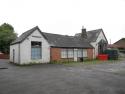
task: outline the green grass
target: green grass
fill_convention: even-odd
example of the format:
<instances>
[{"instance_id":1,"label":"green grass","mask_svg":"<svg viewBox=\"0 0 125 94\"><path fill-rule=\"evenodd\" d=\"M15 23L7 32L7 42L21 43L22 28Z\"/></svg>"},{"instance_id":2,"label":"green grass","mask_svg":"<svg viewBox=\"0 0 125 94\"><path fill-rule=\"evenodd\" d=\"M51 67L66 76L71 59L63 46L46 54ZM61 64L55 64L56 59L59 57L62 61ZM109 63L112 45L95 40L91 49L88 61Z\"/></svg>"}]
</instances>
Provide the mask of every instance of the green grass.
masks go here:
<instances>
[{"instance_id":1,"label":"green grass","mask_svg":"<svg viewBox=\"0 0 125 94\"><path fill-rule=\"evenodd\" d=\"M100 64L109 63L118 63L124 59L120 59L118 60L107 60L103 61L99 60L87 60L83 62L71 62L65 63L67 62L61 63L67 66L79 66L92 65Z\"/></svg>"},{"instance_id":2,"label":"green grass","mask_svg":"<svg viewBox=\"0 0 125 94\"><path fill-rule=\"evenodd\" d=\"M68 66L79 66L92 65L98 64L109 63L120 63L120 61L125 60L124 58L120 58L117 60L109 60L103 61L95 59L96 60L85 60L84 62L80 62L68 61L63 62L65 61L61 62L63 61L55 61L48 63L51 64L62 64ZM41 63L31 62L27 64L19 64L10 62L13 64L19 66L29 66L34 65L43 64Z\"/></svg>"}]
</instances>

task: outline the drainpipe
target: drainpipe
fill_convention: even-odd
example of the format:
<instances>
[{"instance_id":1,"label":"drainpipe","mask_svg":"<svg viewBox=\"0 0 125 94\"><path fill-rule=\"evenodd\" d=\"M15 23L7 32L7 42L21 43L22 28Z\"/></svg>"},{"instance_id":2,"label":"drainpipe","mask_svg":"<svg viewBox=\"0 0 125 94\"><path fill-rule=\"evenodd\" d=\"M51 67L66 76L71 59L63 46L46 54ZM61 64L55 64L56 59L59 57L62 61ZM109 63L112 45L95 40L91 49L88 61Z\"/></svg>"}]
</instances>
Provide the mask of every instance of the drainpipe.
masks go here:
<instances>
[{"instance_id":1,"label":"drainpipe","mask_svg":"<svg viewBox=\"0 0 125 94\"><path fill-rule=\"evenodd\" d=\"M20 42L19 44L19 48L18 46L19 51L18 56L18 61L20 65Z\"/></svg>"}]
</instances>

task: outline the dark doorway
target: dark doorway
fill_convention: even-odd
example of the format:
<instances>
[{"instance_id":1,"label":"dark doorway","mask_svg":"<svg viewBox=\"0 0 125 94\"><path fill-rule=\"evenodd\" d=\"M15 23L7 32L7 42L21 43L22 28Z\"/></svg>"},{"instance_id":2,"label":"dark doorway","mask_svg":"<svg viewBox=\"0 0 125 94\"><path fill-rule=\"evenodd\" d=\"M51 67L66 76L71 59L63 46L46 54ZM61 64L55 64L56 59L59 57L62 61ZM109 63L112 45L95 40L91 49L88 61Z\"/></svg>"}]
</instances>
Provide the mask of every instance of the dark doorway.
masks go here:
<instances>
[{"instance_id":1,"label":"dark doorway","mask_svg":"<svg viewBox=\"0 0 125 94\"><path fill-rule=\"evenodd\" d=\"M105 40L101 40L98 44L98 54L103 54L104 52L107 48L107 42Z\"/></svg>"}]
</instances>

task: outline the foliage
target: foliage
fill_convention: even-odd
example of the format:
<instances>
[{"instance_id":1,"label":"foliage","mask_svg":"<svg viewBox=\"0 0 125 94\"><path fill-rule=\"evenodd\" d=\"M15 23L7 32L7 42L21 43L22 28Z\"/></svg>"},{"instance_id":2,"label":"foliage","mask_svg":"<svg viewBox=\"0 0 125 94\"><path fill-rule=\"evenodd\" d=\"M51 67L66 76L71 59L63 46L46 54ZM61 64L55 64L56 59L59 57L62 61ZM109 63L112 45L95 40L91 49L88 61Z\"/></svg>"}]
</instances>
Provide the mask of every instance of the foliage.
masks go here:
<instances>
[{"instance_id":1,"label":"foliage","mask_svg":"<svg viewBox=\"0 0 125 94\"><path fill-rule=\"evenodd\" d=\"M5 23L1 25L0 28L0 51L4 53L9 53L9 47L11 42L17 38L17 34L15 33L14 28L9 24Z\"/></svg>"}]
</instances>

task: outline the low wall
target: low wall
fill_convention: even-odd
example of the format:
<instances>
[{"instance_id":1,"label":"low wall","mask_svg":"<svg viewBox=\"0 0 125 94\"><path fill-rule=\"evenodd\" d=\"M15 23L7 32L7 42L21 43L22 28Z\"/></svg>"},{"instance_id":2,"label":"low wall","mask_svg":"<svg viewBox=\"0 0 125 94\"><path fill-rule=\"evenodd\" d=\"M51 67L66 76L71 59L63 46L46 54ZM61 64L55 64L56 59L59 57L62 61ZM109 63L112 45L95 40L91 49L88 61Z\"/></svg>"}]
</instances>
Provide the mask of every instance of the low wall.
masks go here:
<instances>
[{"instance_id":1,"label":"low wall","mask_svg":"<svg viewBox=\"0 0 125 94\"><path fill-rule=\"evenodd\" d=\"M9 55L7 54L0 54L0 59L9 59Z\"/></svg>"}]
</instances>

